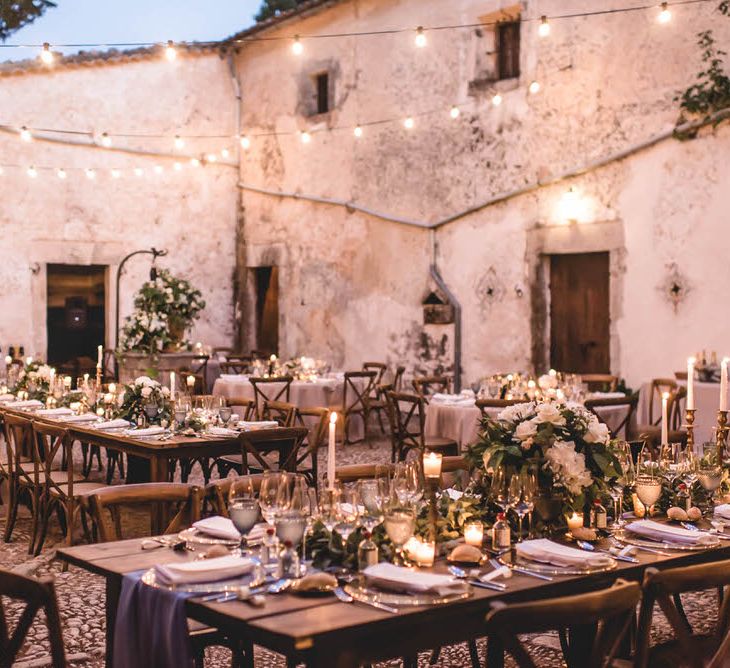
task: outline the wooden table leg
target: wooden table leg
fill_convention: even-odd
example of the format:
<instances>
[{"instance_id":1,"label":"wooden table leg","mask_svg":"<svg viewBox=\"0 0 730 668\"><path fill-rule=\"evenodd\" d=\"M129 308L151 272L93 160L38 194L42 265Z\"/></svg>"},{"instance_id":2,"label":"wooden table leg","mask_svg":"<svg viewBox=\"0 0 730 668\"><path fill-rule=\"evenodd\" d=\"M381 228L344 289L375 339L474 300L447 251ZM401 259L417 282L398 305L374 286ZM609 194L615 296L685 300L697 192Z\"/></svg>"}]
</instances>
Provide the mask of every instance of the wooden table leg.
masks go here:
<instances>
[{"instance_id":1,"label":"wooden table leg","mask_svg":"<svg viewBox=\"0 0 730 668\"><path fill-rule=\"evenodd\" d=\"M578 625L570 627L568 631L569 641L569 654L566 659L569 668L582 668L588 664L597 631L597 624L587 624L585 625Z\"/></svg>"},{"instance_id":2,"label":"wooden table leg","mask_svg":"<svg viewBox=\"0 0 730 668\"><path fill-rule=\"evenodd\" d=\"M150 474L151 482L168 482L168 458L165 456L155 456L150 459ZM153 534L161 534L168 525L168 519L165 514L165 510L160 503L157 508L152 519L152 525Z\"/></svg>"},{"instance_id":3,"label":"wooden table leg","mask_svg":"<svg viewBox=\"0 0 730 668\"><path fill-rule=\"evenodd\" d=\"M490 668L504 668L504 648L501 639L495 635L489 635L487 639L486 665Z\"/></svg>"},{"instance_id":4,"label":"wooden table leg","mask_svg":"<svg viewBox=\"0 0 730 668\"><path fill-rule=\"evenodd\" d=\"M106 655L105 664L107 668L112 668L113 658L114 636L114 630L118 604L121 590L121 581L117 578L110 577L106 579Z\"/></svg>"}]
</instances>

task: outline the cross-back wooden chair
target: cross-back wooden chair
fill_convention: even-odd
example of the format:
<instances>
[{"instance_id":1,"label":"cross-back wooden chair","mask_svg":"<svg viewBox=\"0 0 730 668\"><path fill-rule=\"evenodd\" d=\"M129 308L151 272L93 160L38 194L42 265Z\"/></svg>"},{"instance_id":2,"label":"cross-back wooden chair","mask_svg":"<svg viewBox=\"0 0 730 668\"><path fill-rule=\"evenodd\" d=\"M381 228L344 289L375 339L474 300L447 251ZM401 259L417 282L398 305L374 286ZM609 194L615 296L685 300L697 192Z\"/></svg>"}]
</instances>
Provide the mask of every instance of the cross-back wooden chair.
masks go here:
<instances>
[{"instance_id":1,"label":"cross-back wooden chair","mask_svg":"<svg viewBox=\"0 0 730 668\"><path fill-rule=\"evenodd\" d=\"M697 668L724 668L730 664L730 561L721 561L704 564L661 570L652 567L645 569L643 585L643 597L640 609L637 635L636 668L649 668L653 666L671 666ZM713 633L707 635L695 633L681 606L680 594L705 590L718 588L721 596L716 628ZM650 647L650 641L654 604L659 605L671 628L674 638Z\"/></svg>"},{"instance_id":2,"label":"cross-back wooden chair","mask_svg":"<svg viewBox=\"0 0 730 668\"><path fill-rule=\"evenodd\" d=\"M427 404L430 397L436 393L444 393L449 394L451 391L452 382L450 377L442 375L434 375L432 376L425 376L414 378L412 383L415 393L423 399Z\"/></svg>"},{"instance_id":3,"label":"cross-back wooden chair","mask_svg":"<svg viewBox=\"0 0 730 668\"><path fill-rule=\"evenodd\" d=\"M241 459L242 473L273 471L282 471L295 472L298 454L309 431L304 427L294 427L244 432L239 435L242 452Z\"/></svg>"},{"instance_id":4,"label":"cross-back wooden chair","mask_svg":"<svg viewBox=\"0 0 730 668\"><path fill-rule=\"evenodd\" d=\"M400 365L396 367L392 382L393 387L393 391L398 392L402 391L403 378L405 371L405 366L400 366Z\"/></svg>"},{"instance_id":5,"label":"cross-back wooden chair","mask_svg":"<svg viewBox=\"0 0 730 668\"><path fill-rule=\"evenodd\" d=\"M268 401L279 401L290 402L290 390L293 377L289 375L264 378L262 377L250 377L249 380L254 390L255 411L257 419L261 419L263 406L263 402Z\"/></svg>"},{"instance_id":6,"label":"cross-back wooden chair","mask_svg":"<svg viewBox=\"0 0 730 668\"><path fill-rule=\"evenodd\" d=\"M420 457L424 451L437 451L447 454L458 455L458 444L453 440L448 438L425 436L425 403L422 397L414 394L389 392L387 395L389 400L389 412L392 434L392 449L391 458L392 462L404 461L411 450L416 450Z\"/></svg>"},{"instance_id":7,"label":"cross-back wooden chair","mask_svg":"<svg viewBox=\"0 0 730 668\"><path fill-rule=\"evenodd\" d=\"M667 378L653 378L650 384L649 411L649 424L655 426L660 424L662 416L661 411L662 397L665 392L671 395L677 390L678 384L675 379Z\"/></svg>"},{"instance_id":8,"label":"cross-back wooden chair","mask_svg":"<svg viewBox=\"0 0 730 668\"><path fill-rule=\"evenodd\" d=\"M235 410L239 410L239 418L244 421L251 421L255 416L255 411L256 405L254 399L243 397L230 397L226 399L226 404ZM241 412L240 409L244 409Z\"/></svg>"},{"instance_id":9,"label":"cross-back wooden chair","mask_svg":"<svg viewBox=\"0 0 730 668\"><path fill-rule=\"evenodd\" d=\"M16 456L15 443L13 436L6 421L3 418L1 427L4 438L5 445L3 449L0 453L0 484L6 479L8 486L8 496L5 502L5 523L4 538L5 542L9 542L12 532L14 521L12 517L17 495L17 477L15 469L19 460L20 465L27 465L30 461L28 457L24 454ZM30 465L32 469L32 463Z\"/></svg>"},{"instance_id":10,"label":"cross-back wooden chair","mask_svg":"<svg viewBox=\"0 0 730 668\"><path fill-rule=\"evenodd\" d=\"M232 476L211 482L205 487L204 498L205 504L210 506L214 514L229 518L228 509L228 500L231 484L240 476ZM263 475L261 474L252 474L248 476L251 480L255 492L259 491Z\"/></svg>"},{"instance_id":11,"label":"cross-back wooden chair","mask_svg":"<svg viewBox=\"0 0 730 668\"><path fill-rule=\"evenodd\" d=\"M161 509L167 514L175 513L162 533L175 533L199 519L203 493L202 488L182 483L161 483L146 483L110 486L99 490L89 496L89 506L100 543L123 539L121 512L124 506L142 506L149 510L151 519L155 513Z\"/></svg>"},{"instance_id":12,"label":"cross-back wooden chair","mask_svg":"<svg viewBox=\"0 0 730 668\"><path fill-rule=\"evenodd\" d=\"M43 610L48 631L48 640L50 647L52 668L67 668L60 618L53 579L49 577L36 579L5 570L0 570L0 668L10 668L15 664L17 656L23 645L39 610ZM25 605L12 632L4 611L3 597Z\"/></svg>"},{"instance_id":13,"label":"cross-back wooden chair","mask_svg":"<svg viewBox=\"0 0 730 668\"><path fill-rule=\"evenodd\" d=\"M177 372L180 384L189 392L194 395L201 395L206 394L207 390L205 379L203 375L199 373L195 373L191 368L179 368ZM187 384L187 378L191 376L195 379L191 389Z\"/></svg>"},{"instance_id":14,"label":"cross-back wooden chair","mask_svg":"<svg viewBox=\"0 0 730 668\"><path fill-rule=\"evenodd\" d=\"M378 374L375 379L375 386L379 385L383 383L383 378L387 370L387 366L385 363L377 362L364 362L362 371L374 371Z\"/></svg>"},{"instance_id":15,"label":"cross-back wooden chair","mask_svg":"<svg viewBox=\"0 0 730 668\"><path fill-rule=\"evenodd\" d=\"M224 362L220 362L220 368L221 374L246 374L250 372L251 366L250 360L241 359L243 360L228 360Z\"/></svg>"},{"instance_id":16,"label":"cross-back wooden chair","mask_svg":"<svg viewBox=\"0 0 730 668\"><path fill-rule=\"evenodd\" d=\"M631 433L632 423L632 418L638 404L638 394L624 396L626 397L589 399L585 401L585 408L591 411L598 419L601 422L608 425L606 421L605 416L601 411L602 408L622 407L625 411L621 420L614 428L609 430L615 438L621 436L626 441Z\"/></svg>"},{"instance_id":17,"label":"cross-back wooden chair","mask_svg":"<svg viewBox=\"0 0 730 668\"><path fill-rule=\"evenodd\" d=\"M344 373L343 402L340 409L343 417L343 426L344 444L347 445L365 440L367 431L367 424L369 413L369 399L373 389L377 375L377 371L350 371ZM350 439L350 426L354 416L360 416L364 424L363 438L355 441Z\"/></svg>"},{"instance_id":18,"label":"cross-back wooden chair","mask_svg":"<svg viewBox=\"0 0 730 668\"><path fill-rule=\"evenodd\" d=\"M605 374L595 373L593 374L580 374L582 383L586 386L589 391L606 391L615 392L618 384L618 377L611 374Z\"/></svg>"},{"instance_id":19,"label":"cross-back wooden chair","mask_svg":"<svg viewBox=\"0 0 730 668\"><path fill-rule=\"evenodd\" d=\"M320 407L297 408L295 422L296 424L307 429L308 433L297 457L296 466L296 472L305 476L309 484L316 487L318 479L318 464L317 455L319 448L323 446L327 437L330 412L328 408Z\"/></svg>"},{"instance_id":20,"label":"cross-back wooden chair","mask_svg":"<svg viewBox=\"0 0 730 668\"><path fill-rule=\"evenodd\" d=\"M212 355L215 359L222 355L227 358L230 356L234 355L234 348L225 346L212 347Z\"/></svg>"},{"instance_id":21,"label":"cross-back wooden chair","mask_svg":"<svg viewBox=\"0 0 730 668\"><path fill-rule=\"evenodd\" d=\"M73 532L79 517L86 537L90 537L86 520L88 495L108 486L102 483L79 480L79 474L74 471L73 452L74 441L66 428L41 422L34 421L32 427L37 450L44 459L42 472L43 490L39 507L39 532L35 547L35 556L39 555L44 543L52 511L54 510L64 518L60 525L65 529L67 546L73 545ZM62 458L65 470L55 471L57 458Z\"/></svg>"},{"instance_id":22,"label":"cross-back wooden chair","mask_svg":"<svg viewBox=\"0 0 730 668\"><path fill-rule=\"evenodd\" d=\"M688 372L686 371L675 371L674 374L676 380L679 381L687 381L688 379Z\"/></svg>"},{"instance_id":23,"label":"cross-back wooden chair","mask_svg":"<svg viewBox=\"0 0 730 668\"><path fill-rule=\"evenodd\" d=\"M684 412L682 406L683 401L686 399L686 388L682 386L677 386L669 394L667 409L669 422L668 437L670 443L681 443L686 444L687 436L687 432L681 428ZM643 441L647 442L653 450L659 447L661 440L661 415L658 424L639 424L635 426L635 431L632 435Z\"/></svg>"},{"instance_id":24,"label":"cross-back wooden chair","mask_svg":"<svg viewBox=\"0 0 730 668\"><path fill-rule=\"evenodd\" d=\"M517 399L477 399L475 402L475 406L480 410L482 419L495 417L494 411L524 402L523 400Z\"/></svg>"},{"instance_id":25,"label":"cross-back wooden chair","mask_svg":"<svg viewBox=\"0 0 730 668\"><path fill-rule=\"evenodd\" d=\"M208 363L210 359L210 356L206 354L200 354L193 357L190 367L194 374L202 375L205 380L207 373L208 367Z\"/></svg>"},{"instance_id":26,"label":"cross-back wooden chair","mask_svg":"<svg viewBox=\"0 0 730 668\"><path fill-rule=\"evenodd\" d=\"M375 413L377 416L379 425L382 433L386 434L385 424L383 420L383 413L386 413L386 422L387 420L387 399L386 394L390 391L394 391L394 386L391 384L380 384L375 387L374 394L370 397L368 402L369 414Z\"/></svg>"},{"instance_id":27,"label":"cross-back wooden chair","mask_svg":"<svg viewBox=\"0 0 730 668\"><path fill-rule=\"evenodd\" d=\"M385 397L381 388L384 387L384 377L387 371L387 364L379 362L363 362L363 371L374 371L377 373L372 390L368 398L368 415L376 413L381 431L381 433L385 434L385 427L382 416L383 412L386 410L385 401ZM386 387L393 389L391 384Z\"/></svg>"},{"instance_id":28,"label":"cross-back wooden chair","mask_svg":"<svg viewBox=\"0 0 730 668\"><path fill-rule=\"evenodd\" d=\"M588 657L582 657L581 668L606 668L611 666L619 650L623 639L631 625L641 593L638 583L618 580L615 585L607 589L581 594L524 603L506 604L501 601L494 601L486 618L486 629L489 636L499 638L507 651L512 655L518 668L537 668L535 661L528 653L519 637L523 634L543 633L552 630L560 630L570 626L577 629L598 625ZM574 658L569 665L578 665Z\"/></svg>"},{"instance_id":29,"label":"cross-back wooden chair","mask_svg":"<svg viewBox=\"0 0 730 668\"><path fill-rule=\"evenodd\" d=\"M295 422L297 408L294 404L278 401L271 401L267 400L263 402L262 419L268 421L276 421L280 427L290 427L294 426Z\"/></svg>"}]
</instances>

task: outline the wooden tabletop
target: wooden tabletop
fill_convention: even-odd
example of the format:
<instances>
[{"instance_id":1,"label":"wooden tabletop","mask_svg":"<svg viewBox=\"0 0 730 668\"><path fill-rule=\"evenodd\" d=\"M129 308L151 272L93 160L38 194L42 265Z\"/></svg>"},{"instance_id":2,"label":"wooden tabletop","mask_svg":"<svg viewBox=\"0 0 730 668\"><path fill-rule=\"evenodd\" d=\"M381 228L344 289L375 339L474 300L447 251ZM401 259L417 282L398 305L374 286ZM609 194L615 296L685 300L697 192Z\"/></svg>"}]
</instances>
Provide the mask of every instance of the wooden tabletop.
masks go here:
<instances>
[{"instance_id":1,"label":"wooden tabletop","mask_svg":"<svg viewBox=\"0 0 730 668\"><path fill-rule=\"evenodd\" d=\"M617 562L617 569L608 572L574 576L557 576L549 582L518 574L506 581L508 588L504 593L472 587L473 595L468 599L441 606L402 607L396 615L358 603L346 604L333 597L304 598L289 594L267 596L265 608L255 608L241 602L215 603L191 600L187 603L189 616L206 624L231 631L254 642L289 656L303 658L310 665L346 666L382 660L485 635L484 618L493 600L498 599L509 602L573 594L608 586L618 578L640 580L647 566L672 567L730 558L730 541L723 541L719 547L700 551L675 551L669 557L640 551L637 555L639 564ZM58 549L59 558L110 579L120 581L124 574L147 568L157 563L186 561L195 558L192 552L175 552L166 547L147 551L141 550L141 538L119 542ZM433 568L437 572L446 571L446 563L440 562Z\"/></svg>"}]
</instances>

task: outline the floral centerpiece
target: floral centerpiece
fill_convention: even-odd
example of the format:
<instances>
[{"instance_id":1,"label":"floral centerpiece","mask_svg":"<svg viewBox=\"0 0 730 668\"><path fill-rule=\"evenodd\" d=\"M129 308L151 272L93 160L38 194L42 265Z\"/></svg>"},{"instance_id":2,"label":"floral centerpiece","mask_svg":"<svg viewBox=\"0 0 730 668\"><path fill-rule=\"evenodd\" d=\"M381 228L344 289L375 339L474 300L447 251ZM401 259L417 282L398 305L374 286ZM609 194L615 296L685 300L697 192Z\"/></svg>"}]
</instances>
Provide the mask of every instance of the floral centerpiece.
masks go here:
<instances>
[{"instance_id":1,"label":"floral centerpiece","mask_svg":"<svg viewBox=\"0 0 730 668\"><path fill-rule=\"evenodd\" d=\"M50 366L33 361L29 364L27 364L19 371L17 383L12 390L17 394L23 392L23 398L38 400L45 403L50 390L51 370Z\"/></svg>"},{"instance_id":2,"label":"floral centerpiece","mask_svg":"<svg viewBox=\"0 0 730 668\"><path fill-rule=\"evenodd\" d=\"M172 276L169 270L159 270L156 279L145 282L137 294L134 301L135 311L126 319L123 331L122 346L124 350L154 353L163 350L177 350L185 345L184 338L186 332L205 307L201 292L193 287L189 281Z\"/></svg>"},{"instance_id":3,"label":"floral centerpiece","mask_svg":"<svg viewBox=\"0 0 730 668\"><path fill-rule=\"evenodd\" d=\"M125 385L119 399L120 404L117 416L136 424L140 417L144 417L148 424L160 424L164 421L169 422L171 413L170 400L170 391L168 387L163 386L157 381L145 376L140 376L133 383ZM156 412L146 410L146 406L156 406Z\"/></svg>"},{"instance_id":4,"label":"floral centerpiece","mask_svg":"<svg viewBox=\"0 0 730 668\"><path fill-rule=\"evenodd\" d=\"M579 404L547 401L516 404L501 411L495 419L485 417L479 442L470 448L468 456L473 467L482 470L488 475L501 466L514 473L529 469L537 473L541 495L560 499L566 512L573 510L581 511L592 504L594 500L607 497L609 482L621 475L621 466L613 451L609 430L595 415ZM558 518L543 518L550 521Z\"/></svg>"}]
</instances>

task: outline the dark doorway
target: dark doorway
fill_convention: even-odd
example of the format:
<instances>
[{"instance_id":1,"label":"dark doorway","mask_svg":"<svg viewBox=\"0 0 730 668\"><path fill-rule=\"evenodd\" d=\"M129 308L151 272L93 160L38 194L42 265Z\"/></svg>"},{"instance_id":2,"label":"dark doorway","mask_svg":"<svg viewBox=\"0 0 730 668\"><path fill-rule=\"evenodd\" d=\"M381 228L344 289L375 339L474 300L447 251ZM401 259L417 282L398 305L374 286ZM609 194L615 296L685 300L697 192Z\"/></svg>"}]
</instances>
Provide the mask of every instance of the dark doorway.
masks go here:
<instances>
[{"instance_id":1,"label":"dark doorway","mask_svg":"<svg viewBox=\"0 0 730 668\"><path fill-rule=\"evenodd\" d=\"M278 267L274 266L258 267L253 269L255 287L256 291L256 349L262 353L268 355L273 353L278 354L278 348L279 302L278 298L279 292Z\"/></svg>"},{"instance_id":2,"label":"dark doorway","mask_svg":"<svg viewBox=\"0 0 730 668\"><path fill-rule=\"evenodd\" d=\"M610 281L608 252L556 255L550 256L550 367L563 371L579 373L610 373L610 314L609 289Z\"/></svg>"},{"instance_id":3,"label":"dark doorway","mask_svg":"<svg viewBox=\"0 0 730 668\"><path fill-rule=\"evenodd\" d=\"M93 373L96 363L98 345L103 345L105 341L105 293L106 267L95 265L76 265L48 264L47 269L47 317L48 363L58 368L60 372L71 374Z\"/></svg>"}]
</instances>

